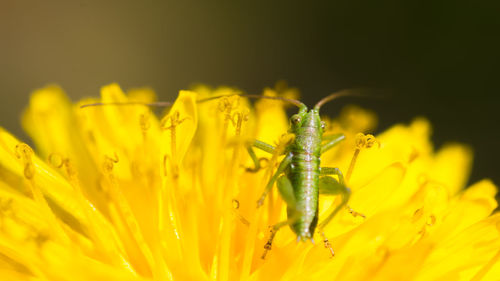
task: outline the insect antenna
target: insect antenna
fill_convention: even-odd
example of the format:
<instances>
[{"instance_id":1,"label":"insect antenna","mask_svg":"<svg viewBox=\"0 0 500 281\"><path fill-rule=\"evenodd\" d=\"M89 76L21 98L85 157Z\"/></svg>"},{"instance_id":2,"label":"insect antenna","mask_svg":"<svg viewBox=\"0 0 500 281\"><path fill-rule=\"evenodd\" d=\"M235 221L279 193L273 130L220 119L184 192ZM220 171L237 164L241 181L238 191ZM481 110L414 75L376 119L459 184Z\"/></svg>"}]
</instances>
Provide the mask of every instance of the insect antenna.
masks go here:
<instances>
[{"instance_id":1,"label":"insect antenna","mask_svg":"<svg viewBox=\"0 0 500 281\"><path fill-rule=\"evenodd\" d=\"M367 96L367 95L360 93L353 92L352 90L341 90L343 91L336 92L329 95L323 98L318 102L316 104L313 108L318 109L325 104L331 101L341 97L352 96Z\"/></svg>"},{"instance_id":2,"label":"insect antenna","mask_svg":"<svg viewBox=\"0 0 500 281\"><path fill-rule=\"evenodd\" d=\"M234 94L232 95L223 95L206 98L197 101L197 103L201 103L223 97L235 96L236 95L242 97L253 98L260 99L258 98L266 99L279 100L290 103L300 108L306 105L298 100L281 97L273 96L268 96L249 94Z\"/></svg>"},{"instance_id":3,"label":"insect antenna","mask_svg":"<svg viewBox=\"0 0 500 281\"><path fill-rule=\"evenodd\" d=\"M149 103L141 102L136 102L132 101L130 102L111 102L107 103L103 102L94 103L81 105L80 108L84 108L98 106L107 106L111 105L116 106L139 105L141 105L155 107L167 107L172 105L174 103L170 102L153 102Z\"/></svg>"},{"instance_id":4,"label":"insect antenna","mask_svg":"<svg viewBox=\"0 0 500 281\"><path fill-rule=\"evenodd\" d=\"M298 107L302 107L306 105L297 100L282 97L270 96L257 95L249 94L235 94L233 95L223 95L206 98L198 100L197 99L197 103L201 103L216 99L223 97L227 97L236 95L238 96L252 98L257 98L268 99L279 100L290 103ZM130 102L108 102L110 103L101 102L81 105L80 108L84 108L98 106L109 106L111 105L116 106L139 105L149 106L156 107L167 107L172 105L172 102L153 102L149 103L139 102Z\"/></svg>"},{"instance_id":5,"label":"insect antenna","mask_svg":"<svg viewBox=\"0 0 500 281\"><path fill-rule=\"evenodd\" d=\"M384 94L380 94L376 92L375 91L375 94L373 89L361 88L357 88L353 89L347 89L336 92L329 95L321 99L313 108L319 110L320 107L329 102L338 98L343 97L359 97L380 98L384 98L388 97Z\"/></svg>"}]
</instances>

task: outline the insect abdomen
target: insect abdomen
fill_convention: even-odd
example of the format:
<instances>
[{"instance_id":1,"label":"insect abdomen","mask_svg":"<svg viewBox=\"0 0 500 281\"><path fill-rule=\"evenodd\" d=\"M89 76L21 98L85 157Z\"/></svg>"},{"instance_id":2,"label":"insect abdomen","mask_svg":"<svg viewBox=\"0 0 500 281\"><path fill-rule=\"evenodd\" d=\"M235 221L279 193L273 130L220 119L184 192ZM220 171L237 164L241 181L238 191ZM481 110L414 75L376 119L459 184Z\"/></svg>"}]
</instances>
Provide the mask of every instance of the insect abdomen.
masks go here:
<instances>
[{"instance_id":1,"label":"insect abdomen","mask_svg":"<svg viewBox=\"0 0 500 281\"><path fill-rule=\"evenodd\" d=\"M317 223L318 211L318 202L319 190L318 186L319 182L319 169L320 161L319 156L315 153L303 151L304 150L292 152L293 154L292 162L289 175L288 175L294 189L296 201L295 211L300 212L298 221L291 225L292 230L296 233L300 240L304 240L312 238ZM293 214L294 210L289 210L288 215L290 218Z\"/></svg>"}]
</instances>

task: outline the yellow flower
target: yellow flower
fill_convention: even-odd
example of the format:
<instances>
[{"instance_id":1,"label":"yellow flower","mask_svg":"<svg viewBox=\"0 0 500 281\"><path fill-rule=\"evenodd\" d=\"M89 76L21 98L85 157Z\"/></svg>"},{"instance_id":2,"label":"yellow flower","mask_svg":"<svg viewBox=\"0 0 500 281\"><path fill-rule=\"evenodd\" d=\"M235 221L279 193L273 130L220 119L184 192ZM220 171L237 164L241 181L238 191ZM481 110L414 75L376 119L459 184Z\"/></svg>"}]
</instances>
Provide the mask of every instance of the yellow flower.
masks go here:
<instances>
[{"instance_id":1,"label":"yellow flower","mask_svg":"<svg viewBox=\"0 0 500 281\"><path fill-rule=\"evenodd\" d=\"M195 101L206 97L235 94L236 90L228 88L213 90L203 87L181 92L167 115L159 121L148 107L139 105L79 107L97 101L88 98L73 106L58 87L51 86L35 92L23 117L23 126L33 138L38 154L1 128L0 133L0 280L498 280L500 273L500 214L491 214L497 205L494 196L497 189L491 181L483 180L465 189L472 158L471 150L463 145L451 144L435 152L429 139L430 125L426 120L417 119L409 125L396 125L374 139L359 133L372 129L376 120L372 113L356 107L347 107L337 119L328 120L330 133L344 133L347 140L322 156L322 166L339 167L346 175L352 194L348 209L342 210L324 230L337 255L332 258L317 234L317 243L296 242L295 233L284 227L276 233L272 248L263 260L264 246L269 239L269 226L286 218L285 205L274 189L262 208L256 208L256 201L281 158L258 151L263 168L254 174L245 170L253 165L245 149L249 140L259 139L282 148L290 138L281 136L287 131L288 121L281 101L260 99L253 108L245 98L230 96L199 103ZM155 96L149 89L132 90L126 96L116 84L102 87L102 102L152 102ZM320 218L324 218L341 201L335 196L320 196ZM281 88L279 95L293 96L294 92ZM265 95L276 95L275 90L267 89Z\"/></svg>"}]
</instances>

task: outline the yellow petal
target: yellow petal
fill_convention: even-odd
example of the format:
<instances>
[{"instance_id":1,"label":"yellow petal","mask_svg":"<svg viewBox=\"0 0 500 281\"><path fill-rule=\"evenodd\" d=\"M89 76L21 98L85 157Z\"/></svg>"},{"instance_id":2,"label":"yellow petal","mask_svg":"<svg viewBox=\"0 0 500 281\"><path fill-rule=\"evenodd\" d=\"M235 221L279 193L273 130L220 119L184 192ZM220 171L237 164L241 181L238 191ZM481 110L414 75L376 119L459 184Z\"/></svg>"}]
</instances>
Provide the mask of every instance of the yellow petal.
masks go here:
<instances>
[{"instance_id":1,"label":"yellow petal","mask_svg":"<svg viewBox=\"0 0 500 281\"><path fill-rule=\"evenodd\" d=\"M451 196L464 188L470 173L472 161L472 152L470 148L464 145L452 144L440 149L437 153L433 164L429 171L429 177L436 181L443 183L448 189Z\"/></svg>"}]
</instances>

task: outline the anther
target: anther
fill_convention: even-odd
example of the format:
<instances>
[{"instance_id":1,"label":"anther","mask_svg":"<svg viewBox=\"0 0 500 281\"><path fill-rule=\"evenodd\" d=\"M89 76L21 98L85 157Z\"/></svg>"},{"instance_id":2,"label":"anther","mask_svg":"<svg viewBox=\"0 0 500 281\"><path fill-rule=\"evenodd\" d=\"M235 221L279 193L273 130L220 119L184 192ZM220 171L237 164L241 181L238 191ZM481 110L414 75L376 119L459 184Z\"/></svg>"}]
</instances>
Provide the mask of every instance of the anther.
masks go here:
<instances>
[{"instance_id":1,"label":"anther","mask_svg":"<svg viewBox=\"0 0 500 281\"><path fill-rule=\"evenodd\" d=\"M218 108L220 112L224 112L228 111L229 108L231 108L230 103L227 97L222 97L224 98L221 98L218 104Z\"/></svg>"},{"instance_id":2,"label":"anther","mask_svg":"<svg viewBox=\"0 0 500 281\"><path fill-rule=\"evenodd\" d=\"M103 167L104 172L109 173L111 173L113 169L115 163L118 163L119 159L118 160L118 156L115 151L114 156L114 158L110 158L112 157L106 155L104 160Z\"/></svg>"},{"instance_id":3,"label":"anther","mask_svg":"<svg viewBox=\"0 0 500 281\"><path fill-rule=\"evenodd\" d=\"M428 226L432 226L436 223L436 219L435 215L430 215L427 220L426 225Z\"/></svg>"},{"instance_id":4,"label":"anther","mask_svg":"<svg viewBox=\"0 0 500 281\"><path fill-rule=\"evenodd\" d=\"M182 118L181 120L180 115L181 114L177 111L172 112L174 113L169 114L162 119L161 124L162 129L168 130L172 130L176 128L175 127L179 125L186 120L190 118L188 117ZM167 126L168 122L170 122L170 126Z\"/></svg>"},{"instance_id":5,"label":"anther","mask_svg":"<svg viewBox=\"0 0 500 281\"><path fill-rule=\"evenodd\" d=\"M423 214L424 213L422 208L418 208L414 213L412 219L413 223L414 222L418 221L422 216Z\"/></svg>"},{"instance_id":6,"label":"anther","mask_svg":"<svg viewBox=\"0 0 500 281\"><path fill-rule=\"evenodd\" d=\"M378 144L378 145L380 149L380 143L376 140L374 136L370 134L366 135L366 148L372 148L375 143Z\"/></svg>"},{"instance_id":7,"label":"anther","mask_svg":"<svg viewBox=\"0 0 500 281\"><path fill-rule=\"evenodd\" d=\"M362 133L358 133L356 136L355 142L357 150L358 149L366 148L370 148L372 147L376 144L378 144L379 149L380 147L380 143L373 135L369 134L366 135Z\"/></svg>"},{"instance_id":8,"label":"anther","mask_svg":"<svg viewBox=\"0 0 500 281\"><path fill-rule=\"evenodd\" d=\"M240 204L238 200L237 199L233 199L232 201L233 207L235 210L239 209Z\"/></svg>"},{"instance_id":9,"label":"anther","mask_svg":"<svg viewBox=\"0 0 500 281\"><path fill-rule=\"evenodd\" d=\"M225 97L221 99L218 105L219 110L222 112L230 113L231 111L239 106L239 103L240 101L238 96L233 96L229 97ZM232 99L232 101L229 100Z\"/></svg>"},{"instance_id":10,"label":"anther","mask_svg":"<svg viewBox=\"0 0 500 281\"><path fill-rule=\"evenodd\" d=\"M48 163L52 166L59 169L60 168L64 167L66 173L69 178L73 178L77 175L77 171L71 163L69 159L70 158L65 158L59 154L55 153L51 153L48 158ZM115 153L115 159L111 159L113 160L117 160L118 159Z\"/></svg>"},{"instance_id":11,"label":"anther","mask_svg":"<svg viewBox=\"0 0 500 281\"><path fill-rule=\"evenodd\" d=\"M15 156L20 159L26 160L30 160L32 156L34 153L31 147L25 143L20 143L16 145L15 150Z\"/></svg>"},{"instance_id":12,"label":"anther","mask_svg":"<svg viewBox=\"0 0 500 281\"><path fill-rule=\"evenodd\" d=\"M30 180L34 178L35 172L35 166L32 160L32 157L34 153L30 146L24 143L20 143L16 145L15 150L15 155L18 159L22 159L24 166L24 176L25 178Z\"/></svg>"},{"instance_id":13,"label":"anther","mask_svg":"<svg viewBox=\"0 0 500 281\"><path fill-rule=\"evenodd\" d=\"M64 161L64 165L66 173L67 174L69 178L75 178L77 175L77 171L68 158L67 157Z\"/></svg>"},{"instance_id":14,"label":"anther","mask_svg":"<svg viewBox=\"0 0 500 281\"><path fill-rule=\"evenodd\" d=\"M48 162L52 167L56 168L60 168L63 166L64 162L64 158L59 154L55 153L51 153L48 157Z\"/></svg>"},{"instance_id":15,"label":"anther","mask_svg":"<svg viewBox=\"0 0 500 281\"><path fill-rule=\"evenodd\" d=\"M238 200L236 199L232 199L232 201L233 209L235 213L238 218L244 225L249 226L250 224L250 222L246 219L240 214L239 214L238 210L240 206L240 204Z\"/></svg>"},{"instance_id":16,"label":"anther","mask_svg":"<svg viewBox=\"0 0 500 281\"><path fill-rule=\"evenodd\" d=\"M355 141L356 149L360 149L364 147L365 147L366 143L366 138L364 134L362 133L358 133L356 136Z\"/></svg>"}]
</instances>

